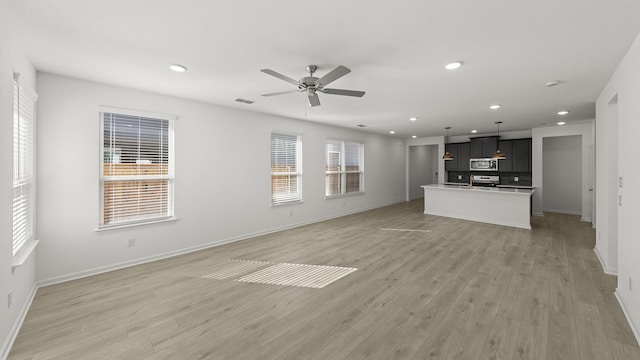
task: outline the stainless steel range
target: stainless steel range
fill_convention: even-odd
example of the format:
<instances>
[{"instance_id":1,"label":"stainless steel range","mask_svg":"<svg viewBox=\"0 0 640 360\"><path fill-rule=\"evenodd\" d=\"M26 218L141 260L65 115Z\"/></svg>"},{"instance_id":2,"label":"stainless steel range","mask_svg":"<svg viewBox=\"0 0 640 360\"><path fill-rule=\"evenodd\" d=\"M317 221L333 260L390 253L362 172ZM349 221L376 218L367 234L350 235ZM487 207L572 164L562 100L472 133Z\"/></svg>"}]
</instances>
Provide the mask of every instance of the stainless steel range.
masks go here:
<instances>
[{"instance_id":1,"label":"stainless steel range","mask_svg":"<svg viewBox=\"0 0 640 360\"><path fill-rule=\"evenodd\" d=\"M471 175L473 176L472 181L472 185L475 186L486 186L493 187L497 186L500 182L500 177L496 175Z\"/></svg>"}]
</instances>

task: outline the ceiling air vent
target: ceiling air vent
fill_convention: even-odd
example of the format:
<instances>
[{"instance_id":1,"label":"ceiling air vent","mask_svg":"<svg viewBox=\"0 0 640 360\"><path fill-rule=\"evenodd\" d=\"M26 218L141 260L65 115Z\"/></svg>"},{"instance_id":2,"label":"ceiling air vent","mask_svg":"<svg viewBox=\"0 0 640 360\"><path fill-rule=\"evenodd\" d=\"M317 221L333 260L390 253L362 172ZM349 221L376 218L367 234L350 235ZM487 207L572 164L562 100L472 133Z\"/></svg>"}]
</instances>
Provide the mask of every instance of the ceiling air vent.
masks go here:
<instances>
[{"instance_id":1,"label":"ceiling air vent","mask_svg":"<svg viewBox=\"0 0 640 360\"><path fill-rule=\"evenodd\" d=\"M240 98L236 98L235 101L238 102L247 104L251 104L255 102L250 100Z\"/></svg>"},{"instance_id":2,"label":"ceiling air vent","mask_svg":"<svg viewBox=\"0 0 640 360\"><path fill-rule=\"evenodd\" d=\"M367 126L363 124L359 124L355 126L359 127L364 128Z\"/></svg>"}]
</instances>

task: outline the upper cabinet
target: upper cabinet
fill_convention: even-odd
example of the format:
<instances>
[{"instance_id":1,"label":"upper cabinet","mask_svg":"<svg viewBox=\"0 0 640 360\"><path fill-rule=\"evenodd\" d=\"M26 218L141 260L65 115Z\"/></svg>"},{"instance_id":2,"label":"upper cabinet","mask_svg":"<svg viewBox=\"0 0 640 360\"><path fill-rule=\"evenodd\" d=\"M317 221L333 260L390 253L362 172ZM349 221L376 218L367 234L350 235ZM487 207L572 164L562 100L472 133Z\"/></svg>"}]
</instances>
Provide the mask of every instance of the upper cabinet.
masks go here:
<instances>
[{"instance_id":1,"label":"upper cabinet","mask_svg":"<svg viewBox=\"0 0 640 360\"><path fill-rule=\"evenodd\" d=\"M449 144L445 144L445 151L451 153L453 156L453 160L445 161L445 171L469 171L470 147L470 143L451 143Z\"/></svg>"},{"instance_id":2,"label":"upper cabinet","mask_svg":"<svg viewBox=\"0 0 640 360\"><path fill-rule=\"evenodd\" d=\"M456 143L452 143L450 144L445 144L445 152L449 153L453 156L453 160L446 160L445 163L445 170L448 171L458 171L458 144Z\"/></svg>"},{"instance_id":3,"label":"upper cabinet","mask_svg":"<svg viewBox=\"0 0 640 360\"><path fill-rule=\"evenodd\" d=\"M498 147L498 136L491 136L489 137L483 137L471 138L470 145L470 158L490 158L496 151Z\"/></svg>"},{"instance_id":4,"label":"upper cabinet","mask_svg":"<svg viewBox=\"0 0 640 360\"><path fill-rule=\"evenodd\" d=\"M506 155L506 159L500 160L498 166L499 172L532 172L531 150L532 146L532 141L529 137L528 139L520 139L499 141L499 149Z\"/></svg>"},{"instance_id":5,"label":"upper cabinet","mask_svg":"<svg viewBox=\"0 0 640 360\"><path fill-rule=\"evenodd\" d=\"M468 142L464 143L459 143L458 146L458 171L468 171L470 170L469 166L470 154L470 144L471 143Z\"/></svg>"}]
</instances>

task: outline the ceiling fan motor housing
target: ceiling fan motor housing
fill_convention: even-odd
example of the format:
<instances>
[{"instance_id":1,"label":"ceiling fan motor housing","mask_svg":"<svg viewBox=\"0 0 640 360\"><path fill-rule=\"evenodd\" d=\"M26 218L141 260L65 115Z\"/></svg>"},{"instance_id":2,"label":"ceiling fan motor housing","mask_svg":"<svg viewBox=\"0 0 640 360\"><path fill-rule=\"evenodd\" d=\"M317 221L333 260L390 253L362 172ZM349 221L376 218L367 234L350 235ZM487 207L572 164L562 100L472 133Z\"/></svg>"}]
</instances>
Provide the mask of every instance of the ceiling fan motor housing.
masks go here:
<instances>
[{"instance_id":1,"label":"ceiling fan motor housing","mask_svg":"<svg viewBox=\"0 0 640 360\"><path fill-rule=\"evenodd\" d=\"M308 77L304 77L299 80L299 82L305 86L305 88L307 88L316 87L315 83L318 79L317 77L309 76Z\"/></svg>"}]
</instances>

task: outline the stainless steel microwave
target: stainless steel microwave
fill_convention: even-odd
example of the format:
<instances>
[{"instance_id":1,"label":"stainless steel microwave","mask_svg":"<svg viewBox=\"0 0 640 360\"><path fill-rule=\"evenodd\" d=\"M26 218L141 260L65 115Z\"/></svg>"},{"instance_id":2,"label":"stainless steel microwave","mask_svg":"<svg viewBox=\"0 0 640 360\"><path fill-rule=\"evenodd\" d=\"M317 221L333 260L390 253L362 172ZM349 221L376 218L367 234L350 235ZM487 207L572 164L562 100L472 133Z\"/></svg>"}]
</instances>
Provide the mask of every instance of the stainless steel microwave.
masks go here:
<instances>
[{"instance_id":1,"label":"stainless steel microwave","mask_svg":"<svg viewBox=\"0 0 640 360\"><path fill-rule=\"evenodd\" d=\"M498 171L498 159L486 158L480 159L470 159L470 171Z\"/></svg>"}]
</instances>

